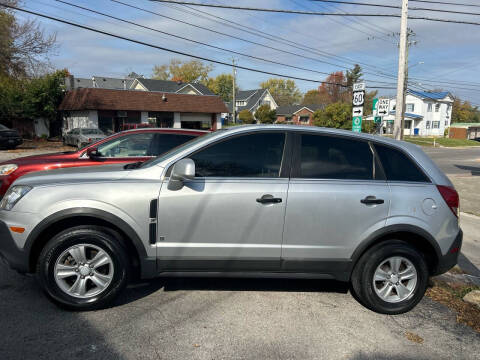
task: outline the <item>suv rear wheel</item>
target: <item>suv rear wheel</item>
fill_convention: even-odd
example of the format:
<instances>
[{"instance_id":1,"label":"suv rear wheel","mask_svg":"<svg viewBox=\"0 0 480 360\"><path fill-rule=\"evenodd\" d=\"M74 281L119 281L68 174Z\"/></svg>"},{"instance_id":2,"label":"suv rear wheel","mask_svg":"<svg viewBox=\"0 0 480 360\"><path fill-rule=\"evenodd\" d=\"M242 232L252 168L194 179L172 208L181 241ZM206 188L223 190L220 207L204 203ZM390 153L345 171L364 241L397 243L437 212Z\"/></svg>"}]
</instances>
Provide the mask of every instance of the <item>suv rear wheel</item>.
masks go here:
<instances>
[{"instance_id":1,"label":"suv rear wheel","mask_svg":"<svg viewBox=\"0 0 480 360\"><path fill-rule=\"evenodd\" d=\"M374 311L385 314L400 314L409 311L422 299L427 288L429 273L425 259L419 251L407 243L399 240L393 240L387 242L383 242L366 251L359 260L352 275L352 286L355 294L364 305Z\"/></svg>"},{"instance_id":2,"label":"suv rear wheel","mask_svg":"<svg viewBox=\"0 0 480 360\"><path fill-rule=\"evenodd\" d=\"M127 283L129 264L127 255L121 243L120 235L106 228L91 226L80 226L63 231L50 240L41 252L37 265L37 276L46 293L58 303L69 309L88 310L101 308L116 297L123 289Z\"/></svg>"}]
</instances>

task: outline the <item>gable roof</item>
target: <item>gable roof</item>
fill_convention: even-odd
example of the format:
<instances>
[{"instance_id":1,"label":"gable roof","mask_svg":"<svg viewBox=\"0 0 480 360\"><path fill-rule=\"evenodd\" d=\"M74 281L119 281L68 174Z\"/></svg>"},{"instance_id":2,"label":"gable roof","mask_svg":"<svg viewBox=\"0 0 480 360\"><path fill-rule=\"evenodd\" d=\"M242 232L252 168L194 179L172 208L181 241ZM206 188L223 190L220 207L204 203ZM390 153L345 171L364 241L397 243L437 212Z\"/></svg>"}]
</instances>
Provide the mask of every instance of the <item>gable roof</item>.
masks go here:
<instances>
[{"instance_id":1,"label":"gable roof","mask_svg":"<svg viewBox=\"0 0 480 360\"><path fill-rule=\"evenodd\" d=\"M93 76L91 79L85 78L74 78L74 88L94 88L111 89L115 89L120 90L129 89L135 79L127 79L113 78L97 76Z\"/></svg>"},{"instance_id":2,"label":"gable roof","mask_svg":"<svg viewBox=\"0 0 480 360\"><path fill-rule=\"evenodd\" d=\"M238 91L236 94L236 101L246 101L246 105L242 106L237 106L237 113L245 109L251 111L257 105L259 101L264 95L269 90L265 89L253 89L255 90L250 90ZM233 111L232 102L229 102L226 104L228 108L230 113Z\"/></svg>"},{"instance_id":3,"label":"gable roof","mask_svg":"<svg viewBox=\"0 0 480 360\"><path fill-rule=\"evenodd\" d=\"M276 114L279 115L283 115L290 116L305 108L306 109L311 111L312 112L323 109L324 105L315 104L311 104L309 105L299 105L279 106L276 110Z\"/></svg>"},{"instance_id":4,"label":"gable roof","mask_svg":"<svg viewBox=\"0 0 480 360\"><path fill-rule=\"evenodd\" d=\"M58 109L62 111L89 110L114 110L147 111L185 112L194 113L219 113L226 112L227 110L221 98L217 96L211 96L169 93L166 97L166 102L162 98L164 94L160 92L151 92L127 90L114 90L91 88L82 88L67 92Z\"/></svg>"},{"instance_id":5,"label":"gable roof","mask_svg":"<svg viewBox=\"0 0 480 360\"><path fill-rule=\"evenodd\" d=\"M406 91L412 95L422 98L426 98L434 100L441 100L450 95L450 93L448 92L436 92L418 91L409 89Z\"/></svg>"},{"instance_id":6,"label":"gable roof","mask_svg":"<svg viewBox=\"0 0 480 360\"><path fill-rule=\"evenodd\" d=\"M137 78L136 80L141 84L149 91L164 92L171 93L175 93L189 85L191 86L203 95L215 95L210 89L202 84L198 83L186 83L167 80L159 80L153 79Z\"/></svg>"}]
</instances>

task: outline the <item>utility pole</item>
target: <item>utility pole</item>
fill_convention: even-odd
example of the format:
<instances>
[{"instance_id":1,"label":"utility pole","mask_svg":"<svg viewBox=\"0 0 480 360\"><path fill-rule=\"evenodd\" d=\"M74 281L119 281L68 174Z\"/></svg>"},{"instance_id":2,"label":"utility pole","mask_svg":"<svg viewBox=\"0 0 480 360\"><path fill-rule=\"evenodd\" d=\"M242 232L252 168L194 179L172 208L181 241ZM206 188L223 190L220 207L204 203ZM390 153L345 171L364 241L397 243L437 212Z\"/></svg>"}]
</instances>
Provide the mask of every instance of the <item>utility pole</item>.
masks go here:
<instances>
[{"instance_id":1,"label":"utility pole","mask_svg":"<svg viewBox=\"0 0 480 360\"><path fill-rule=\"evenodd\" d=\"M408 0L402 0L401 28L400 31L399 58L399 63L397 83L397 91L396 108L394 126L394 138L398 140L402 139L402 126L404 103L404 93L406 73L408 64L407 43L408 21Z\"/></svg>"},{"instance_id":2,"label":"utility pole","mask_svg":"<svg viewBox=\"0 0 480 360\"><path fill-rule=\"evenodd\" d=\"M232 108L233 124L237 123L236 122L236 79L236 75L235 60L233 57L232 61L233 71L233 80L232 99Z\"/></svg>"},{"instance_id":3,"label":"utility pole","mask_svg":"<svg viewBox=\"0 0 480 360\"><path fill-rule=\"evenodd\" d=\"M408 64L407 66L408 61L410 44L409 43L409 38L411 33L408 30L407 35L406 60L405 71L405 76L403 84L403 105L401 109L401 116L400 139L403 140L404 138L405 119L406 107L406 99L408 88Z\"/></svg>"}]
</instances>

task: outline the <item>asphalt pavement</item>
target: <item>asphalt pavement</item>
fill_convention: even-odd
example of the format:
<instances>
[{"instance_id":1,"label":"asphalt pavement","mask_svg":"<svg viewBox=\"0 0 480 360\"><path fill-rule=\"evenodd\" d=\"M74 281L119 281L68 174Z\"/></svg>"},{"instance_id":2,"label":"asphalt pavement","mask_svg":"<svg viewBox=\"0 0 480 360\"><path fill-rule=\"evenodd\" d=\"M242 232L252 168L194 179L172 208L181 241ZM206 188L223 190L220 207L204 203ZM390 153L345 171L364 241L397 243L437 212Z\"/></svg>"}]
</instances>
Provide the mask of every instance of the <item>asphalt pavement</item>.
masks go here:
<instances>
[{"instance_id":1,"label":"asphalt pavement","mask_svg":"<svg viewBox=\"0 0 480 360\"><path fill-rule=\"evenodd\" d=\"M423 150L432 158L442 171L449 175L480 175L480 145L479 147L461 148L443 148L423 147Z\"/></svg>"}]
</instances>

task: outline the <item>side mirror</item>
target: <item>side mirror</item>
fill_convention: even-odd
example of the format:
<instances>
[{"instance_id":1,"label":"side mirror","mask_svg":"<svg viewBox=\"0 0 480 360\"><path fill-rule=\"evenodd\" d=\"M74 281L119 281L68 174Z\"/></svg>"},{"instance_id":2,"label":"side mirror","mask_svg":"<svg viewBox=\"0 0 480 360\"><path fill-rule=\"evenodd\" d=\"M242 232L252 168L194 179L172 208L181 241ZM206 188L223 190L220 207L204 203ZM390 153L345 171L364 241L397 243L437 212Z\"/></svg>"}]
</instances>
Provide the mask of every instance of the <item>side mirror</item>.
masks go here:
<instances>
[{"instance_id":1,"label":"side mirror","mask_svg":"<svg viewBox=\"0 0 480 360\"><path fill-rule=\"evenodd\" d=\"M194 179L195 175L195 164L193 160L188 158L186 158L177 162L173 167L168 185L168 189L173 191L180 190L184 185L185 181Z\"/></svg>"},{"instance_id":2,"label":"side mirror","mask_svg":"<svg viewBox=\"0 0 480 360\"><path fill-rule=\"evenodd\" d=\"M101 157L101 153L99 152L97 148L89 148L87 151L87 156L92 159L95 159Z\"/></svg>"}]
</instances>

